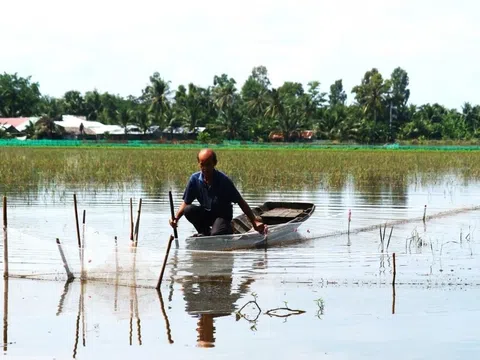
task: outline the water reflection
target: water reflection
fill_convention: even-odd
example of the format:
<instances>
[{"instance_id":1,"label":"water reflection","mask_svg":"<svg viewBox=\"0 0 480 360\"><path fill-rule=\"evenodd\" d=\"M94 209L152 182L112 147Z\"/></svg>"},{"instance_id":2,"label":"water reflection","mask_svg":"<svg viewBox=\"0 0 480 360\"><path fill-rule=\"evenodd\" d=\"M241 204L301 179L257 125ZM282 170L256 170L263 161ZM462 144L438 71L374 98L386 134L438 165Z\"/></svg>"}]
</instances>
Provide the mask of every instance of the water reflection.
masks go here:
<instances>
[{"instance_id":1,"label":"water reflection","mask_svg":"<svg viewBox=\"0 0 480 360\"><path fill-rule=\"evenodd\" d=\"M249 291L250 286L255 280L250 277L241 278L239 284L235 287L233 279L234 257L233 253L212 254L201 252L192 252L187 262L189 266L181 270L188 272L189 274L181 277L182 289L186 306L186 310L190 315L198 317L197 325L196 329L197 333L197 345L201 347L214 347L216 327L214 319L231 315L236 309L235 303Z\"/></svg>"},{"instance_id":2,"label":"water reflection","mask_svg":"<svg viewBox=\"0 0 480 360\"><path fill-rule=\"evenodd\" d=\"M171 328L168 316L165 310L165 307L162 294L160 289L157 289L157 294L159 298L161 310L163 317L164 317L167 334L168 342L171 344L175 343L174 342L171 333Z\"/></svg>"},{"instance_id":3,"label":"water reflection","mask_svg":"<svg viewBox=\"0 0 480 360\"><path fill-rule=\"evenodd\" d=\"M57 311L56 316L60 316L63 311L65 299L68 293L70 288L70 284L72 283L74 279L72 278L71 278L67 280L64 285L63 291L60 298L59 303L57 307Z\"/></svg>"}]
</instances>

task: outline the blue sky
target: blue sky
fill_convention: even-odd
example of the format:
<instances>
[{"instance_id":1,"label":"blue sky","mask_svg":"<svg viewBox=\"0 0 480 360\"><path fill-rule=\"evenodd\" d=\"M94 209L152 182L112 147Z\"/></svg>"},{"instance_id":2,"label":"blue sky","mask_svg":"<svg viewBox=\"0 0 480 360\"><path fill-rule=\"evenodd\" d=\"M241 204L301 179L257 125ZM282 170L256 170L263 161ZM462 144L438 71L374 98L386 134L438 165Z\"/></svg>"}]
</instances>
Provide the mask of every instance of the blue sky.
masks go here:
<instances>
[{"instance_id":1,"label":"blue sky","mask_svg":"<svg viewBox=\"0 0 480 360\"><path fill-rule=\"evenodd\" d=\"M222 0L124 1L85 0L76 2L63 0L24 1L22 0L0 2L0 33L2 37L0 52L0 72L17 73L39 82L43 94L61 96L68 90L88 91L95 88L124 96L139 94L153 72L158 71L174 87L191 82L203 86L212 85L214 75L225 73L237 79L239 89L255 65L267 66L273 86L279 86L285 81L298 81L304 84L312 80L320 80L322 91L327 91L334 80L343 79L349 102L353 99L351 88L359 83L367 70L377 67L384 77L388 77L396 66L404 68L410 75L411 103L419 104L436 102L452 108L460 108L465 101L480 105L480 2L472 0L405 0L401 1L379 0L294 0L246 0L235 2Z\"/></svg>"}]
</instances>

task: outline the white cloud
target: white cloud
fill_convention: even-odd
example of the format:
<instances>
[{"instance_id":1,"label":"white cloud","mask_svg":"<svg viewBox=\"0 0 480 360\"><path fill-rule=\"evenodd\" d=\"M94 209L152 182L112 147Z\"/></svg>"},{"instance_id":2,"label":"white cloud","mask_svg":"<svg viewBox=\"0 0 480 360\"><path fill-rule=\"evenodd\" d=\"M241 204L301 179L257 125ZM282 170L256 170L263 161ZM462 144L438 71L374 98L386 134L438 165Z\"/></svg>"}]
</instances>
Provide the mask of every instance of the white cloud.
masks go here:
<instances>
[{"instance_id":1,"label":"white cloud","mask_svg":"<svg viewBox=\"0 0 480 360\"><path fill-rule=\"evenodd\" d=\"M278 87L285 80L304 82L319 80L326 92L331 83L341 77L351 100L350 88L359 83L365 71L377 66L385 78L399 65L410 73L412 101L416 103L437 102L457 108L465 101L480 103L480 72L477 66L480 56L477 40L480 36L480 26L475 18L480 9L475 1L420 1L406 0L401 2L381 0L362 1L350 0L329 1L317 0L264 0L235 2L225 1L152 1L142 0L117 2L88 0L77 2L55 0L35 1L2 2L0 7L2 18L0 33L4 34L0 54L0 71L17 72L23 76L31 75L45 93L59 97L71 88L84 92L94 88L124 95L139 94L153 72L158 71L175 86L192 82L206 86L212 83L213 76L224 72L236 79L240 87L254 66L262 64L268 67L273 84Z\"/></svg>"}]
</instances>

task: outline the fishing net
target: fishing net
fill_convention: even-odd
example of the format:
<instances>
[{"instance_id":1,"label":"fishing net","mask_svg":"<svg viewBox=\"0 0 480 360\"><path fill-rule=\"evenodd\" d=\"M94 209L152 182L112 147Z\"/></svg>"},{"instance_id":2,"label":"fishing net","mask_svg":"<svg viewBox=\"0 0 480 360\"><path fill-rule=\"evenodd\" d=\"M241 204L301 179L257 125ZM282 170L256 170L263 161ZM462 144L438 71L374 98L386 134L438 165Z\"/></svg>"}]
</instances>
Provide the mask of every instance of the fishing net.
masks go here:
<instances>
[{"instance_id":1,"label":"fishing net","mask_svg":"<svg viewBox=\"0 0 480 360\"><path fill-rule=\"evenodd\" d=\"M317 215L299 228L298 234L303 240L299 244L284 248L258 249L234 251L235 256L228 255L224 252L187 250L182 239L178 248L173 242L163 281L170 283L176 281L195 288L204 279L220 282L230 279L234 274L245 275L258 275L283 281L298 281L304 277L314 282L333 281L337 283L347 282L390 282L393 269L392 253L396 252L400 265L398 269L400 281L412 283L426 283L428 278L443 283L480 283L480 278L472 275L480 273L480 267L476 255L478 240L480 205L434 212L424 217L420 216L386 221L372 220L363 222L355 219L356 226L347 227L344 220ZM128 236L113 238L93 227L86 225L80 228L82 248L79 248L75 233L60 239L46 239L11 224L3 234L8 236L8 267L9 277L31 279L65 281L69 272L76 278L112 285L141 288L154 288L157 284L164 260L167 241L163 241L157 248L144 243L135 246ZM268 260L255 260L265 266L254 266L250 258L257 255L262 257L264 253ZM292 255L296 259L294 263L284 264ZM359 275L352 276L352 269L357 269ZM448 233L455 235L443 236Z\"/></svg>"}]
</instances>

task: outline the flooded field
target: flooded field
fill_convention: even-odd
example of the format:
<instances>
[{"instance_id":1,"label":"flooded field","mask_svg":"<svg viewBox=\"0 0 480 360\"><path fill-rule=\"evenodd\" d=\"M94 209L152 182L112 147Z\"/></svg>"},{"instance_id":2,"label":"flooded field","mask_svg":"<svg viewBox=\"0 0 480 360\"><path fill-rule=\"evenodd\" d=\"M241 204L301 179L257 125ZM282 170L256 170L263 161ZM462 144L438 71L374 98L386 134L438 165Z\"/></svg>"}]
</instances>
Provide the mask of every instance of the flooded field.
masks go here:
<instances>
[{"instance_id":1,"label":"flooded field","mask_svg":"<svg viewBox=\"0 0 480 360\"><path fill-rule=\"evenodd\" d=\"M116 187L92 190L63 184L34 192L8 190L8 231L10 280L2 282L3 304L3 358L26 356L37 359L146 358L219 358L242 359L253 356L264 359L319 358L344 359L360 358L377 359L470 359L480 352L480 335L477 330L480 319L480 303L475 299L480 293L480 182L472 179L467 182L449 171L429 182L409 181L400 188L376 183L374 177L360 188L347 179L339 189L309 186L303 189L283 183L281 190L241 189L249 205L258 205L268 200L307 201L315 203L317 211L298 230L304 241L293 246L234 252L187 251L183 239L195 230L184 218L179 225L179 246L172 246L160 293L155 290L171 229L168 225L169 213L168 190L172 189L175 205L180 203L184 183L177 182L161 185L156 193L145 189L139 184L123 189ZM81 237L86 241L85 268L88 280L68 283L55 239L60 240L72 271L78 276L81 270L73 203L73 192L77 195ZM142 201L137 250L131 248L129 198L133 200L135 217L140 197ZM392 287L394 252L396 263L396 282ZM351 214L350 234L347 233L349 210ZM81 226L84 209L86 213L85 227ZM380 225L386 238L380 239ZM242 213L235 205L235 215ZM422 220L426 206L426 222Z\"/></svg>"}]
</instances>

